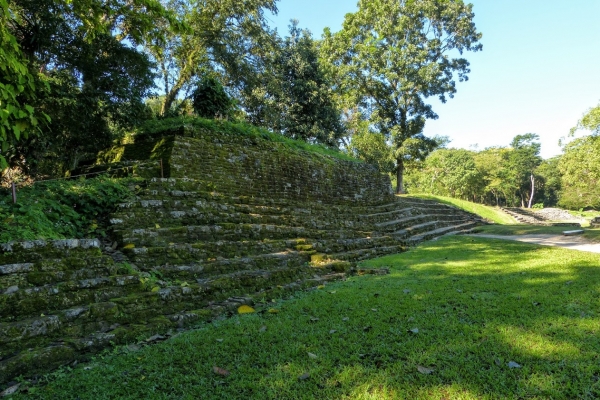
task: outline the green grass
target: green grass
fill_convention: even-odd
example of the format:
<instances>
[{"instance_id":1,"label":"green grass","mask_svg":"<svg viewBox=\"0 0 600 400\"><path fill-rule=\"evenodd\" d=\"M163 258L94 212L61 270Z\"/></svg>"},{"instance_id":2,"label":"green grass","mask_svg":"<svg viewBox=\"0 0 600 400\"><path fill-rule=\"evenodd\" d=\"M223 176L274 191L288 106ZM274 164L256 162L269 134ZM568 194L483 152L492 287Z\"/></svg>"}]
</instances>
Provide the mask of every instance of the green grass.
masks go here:
<instances>
[{"instance_id":1,"label":"green grass","mask_svg":"<svg viewBox=\"0 0 600 400\"><path fill-rule=\"evenodd\" d=\"M516 223L516 220L496 207L492 207L463 200L453 198L428 194L411 194L408 196L424 199L434 200L439 202L457 207L464 210L478 215L485 219L498 224L506 224L510 225Z\"/></svg>"},{"instance_id":2,"label":"green grass","mask_svg":"<svg viewBox=\"0 0 600 400\"><path fill-rule=\"evenodd\" d=\"M306 152L328 156L348 161L361 162L360 160L352 157L348 154L327 146L320 144L312 144L302 140L296 140L289 138L277 133L242 122L235 122L220 120L213 120L195 117L176 117L149 121L137 130L136 136L155 135L160 134L166 131L177 129L184 125L200 128L217 133L223 133L258 138L269 141L283 144L290 149L306 151Z\"/></svg>"},{"instance_id":3,"label":"green grass","mask_svg":"<svg viewBox=\"0 0 600 400\"><path fill-rule=\"evenodd\" d=\"M518 225L491 225L479 227L477 229L479 233L502 235L514 235L537 234L551 234L560 235L565 231L579 229L575 227L545 226L523 225L516 224ZM584 228L584 232L583 237L591 241L600 242L600 228Z\"/></svg>"},{"instance_id":4,"label":"green grass","mask_svg":"<svg viewBox=\"0 0 600 400\"><path fill-rule=\"evenodd\" d=\"M600 255L512 242L462 236L441 238L404 253L365 262L370 267L391 266L391 275L354 277L346 282L331 284L320 290L298 294L296 299L262 305L257 310L278 309L277 315L266 312L231 317L180 335L165 342L136 351L121 350L70 371L62 371L49 378L49 385L35 387L31 398L56 399L461 399L575 399L598 398L600 394ZM213 373L214 365L228 370L231 374L225 377ZM433 370L431 374L419 373L419 366ZM509 368L509 362L519 363L520 368ZM307 373L308 379L297 379Z\"/></svg>"}]
</instances>

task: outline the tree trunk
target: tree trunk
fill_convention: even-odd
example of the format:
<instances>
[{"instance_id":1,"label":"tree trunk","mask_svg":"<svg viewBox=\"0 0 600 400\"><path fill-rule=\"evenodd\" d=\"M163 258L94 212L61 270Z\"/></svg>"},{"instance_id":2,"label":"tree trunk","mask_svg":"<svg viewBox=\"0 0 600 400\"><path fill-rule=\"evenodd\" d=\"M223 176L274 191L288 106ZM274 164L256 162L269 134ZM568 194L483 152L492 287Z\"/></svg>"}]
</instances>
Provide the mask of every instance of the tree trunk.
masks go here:
<instances>
[{"instance_id":1,"label":"tree trunk","mask_svg":"<svg viewBox=\"0 0 600 400\"><path fill-rule=\"evenodd\" d=\"M528 204L528 208L531 208L532 206L532 202L534 197L535 191L535 178L533 174L531 174L530 177L531 183L531 187L530 196Z\"/></svg>"},{"instance_id":2,"label":"tree trunk","mask_svg":"<svg viewBox=\"0 0 600 400\"><path fill-rule=\"evenodd\" d=\"M397 183L396 194L404 194L403 180L404 166L403 160L404 159L401 158L397 159Z\"/></svg>"}]
</instances>

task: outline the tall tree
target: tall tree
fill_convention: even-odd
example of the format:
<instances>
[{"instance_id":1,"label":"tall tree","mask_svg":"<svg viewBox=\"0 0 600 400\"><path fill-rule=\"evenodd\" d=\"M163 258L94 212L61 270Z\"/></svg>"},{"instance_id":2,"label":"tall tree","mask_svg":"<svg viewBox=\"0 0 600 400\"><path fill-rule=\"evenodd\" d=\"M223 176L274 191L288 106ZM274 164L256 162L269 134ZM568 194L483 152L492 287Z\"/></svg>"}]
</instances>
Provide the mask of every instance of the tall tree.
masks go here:
<instances>
[{"instance_id":1,"label":"tall tree","mask_svg":"<svg viewBox=\"0 0 600 400\"><path fill-rule=\"evenodd\" d=\"M536 182L535 170L541 164L542 160L539 154L541 146L539 142L539 138L538 134L529 133L515 136L511 142L512 152L510 152L508 161L517 190L517 194L521 201L521 206L531 208L535 194Z\"/></svg>"},{"instance_id":2,"label":"tall tree","mask_svg":"<svg viewBox=\"0 0 600 400\"><path fill-rule=\"evenodd\" d=\"M116 0L108 3L98 0L73 1L59 0L15 0L10 3L10 12L14 17L8 25L26 59L31 74L45 84L37 84L35 107L47 113L52 120L39 136L13 146L12 163L32 171L37 163L49 158L64 164L59 171L44 171L59 173L75 167L84 153L93 154L111 142L116 131L135 122L143 107L142 100L153 85L150 61L137 50L136 46L161 34L155 22L163 20L175 22L156 0Z\"/></svg>"},{"instance_id":3,"label":"tall tree","mask_svg":"<svg viewBox=\"0 0 600 400\"><path fill-rule=\"evenodd\" d=\"M340 91L348 92L355 98L372 125L389 139L393 147L398 184L396 192L403 193L402 181L406 162L426 154L435 148L435 142L422 134L426 119L436 119L437 115L426 101L427 97L436 96L444 102L456 92L455 73L460 81L467 80L470 65L466 59L450 56L465 51L478 51L483 47L478 42L481 37L474 25L472 6L459 0L359 0L357 12L346 15L342 30L334 35L326 29L322 48L330 63L336 67Z\"/></svg>"},{"instance_id":4,"label":"tall tree","mask_svg":"<svg viewBox=\"0 0 600 400\"><path fill-rule=\"evenodd\" d=\"M146 45L146 49L157 66L165 96L161 109L161 115L167 115L176 99L183 93L189 95L195 84L195 80L209 72L218 72L225 75L225 86L238 90L249 83L259 84L252 80L256 53L261 51L260 47L262 42L268 42L271 38L265 16L265 11L278 12L275 4L276 0L250 0L241 2L234 0L168 0L164 5L186 25L188 29L157 38Z\"/></svg>"},{"instance_id":5,"label":"tall tree","mask_svg":"<svg viewBox=\"0 0 600 400\"><path fill-rule=\"evenodd\" d=\"M10 12L6 0L0 0L0 127L0 172L8 166L8 152L23 138L27 138L30 131L38 125L38 120L34 111L35 92L36 88L34 77L28 68L28 63L15 37L7 27L13 24L16 16Z\"/></svg>"}]
</instances>

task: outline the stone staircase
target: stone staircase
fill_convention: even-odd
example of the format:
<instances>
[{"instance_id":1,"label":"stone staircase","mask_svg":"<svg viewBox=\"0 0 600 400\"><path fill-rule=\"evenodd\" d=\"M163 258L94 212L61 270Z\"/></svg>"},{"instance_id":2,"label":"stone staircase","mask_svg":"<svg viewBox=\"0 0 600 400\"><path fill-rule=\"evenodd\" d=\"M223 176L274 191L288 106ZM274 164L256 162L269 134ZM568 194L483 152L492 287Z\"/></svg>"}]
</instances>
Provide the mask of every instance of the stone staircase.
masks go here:
<instances>
[{"instance_id":1,"label":"stone staircase","mask_svg":"<svg viewBox=\"0 0 600 400\"><path fill-rule=\"evenodd\" d=\"M482 223L480 219L459 209L429 201L410 198L391 197L389 202L377 205L328 204L256 197L230 196L208 191L207 184L193 179L153 178L138 199L122 205L113 216L114 231L132 263L142 271L160 273L164 278L197 281L217 279L223 274L245 271L262 272L297 268L298 279L312 279L325 273L350 271L356 261L381 255L404 251L406 247L445 234L466 231Z\"/></svg>"},{"instance_id":2,"label":"stone staircase","mask_svg":"<svg viewBox=\"0 0 600 400\"><path fill-rule=\"evenodd\" d=\"M160 163L170 178L162 178L155 159L138 167L130 160L119 160L118 166L130 163L133 170L144 171L145 183L135 199L121 205L111 218L113 243L101 243L97 240L38 241L0 245L0 385L20 375L31 376L77 360L113 344L126 343L175 330L233 312L242 304L266 303L301 290L318 288L330 281L343 279L350 273L366 273L355 268L358 261L387 254L399 253L420 242L448 234L466 232L483 223L480 219L461 210L427 200L392 196L389 178L372 166L289 149L282 144L227 133L217 134L198 131L196 137L172 137L142 144L140 152L153 157L153 151L160 150L160 157L171 157Z\"/></svg>"},{"instance_id":3,"label":"stone staircase","mask_svg":"<svg viewBox=\"0 0 600 400\"><path fill-rule=\"evenodd\" d=\"M529 225L550 226L580 227L582 225L578 222L554 222L550 221L540 214L530 210L524 208L516 207L503 207L502 210L506 213L511 216L520 223Z\"/></svg>"}]
</instances>

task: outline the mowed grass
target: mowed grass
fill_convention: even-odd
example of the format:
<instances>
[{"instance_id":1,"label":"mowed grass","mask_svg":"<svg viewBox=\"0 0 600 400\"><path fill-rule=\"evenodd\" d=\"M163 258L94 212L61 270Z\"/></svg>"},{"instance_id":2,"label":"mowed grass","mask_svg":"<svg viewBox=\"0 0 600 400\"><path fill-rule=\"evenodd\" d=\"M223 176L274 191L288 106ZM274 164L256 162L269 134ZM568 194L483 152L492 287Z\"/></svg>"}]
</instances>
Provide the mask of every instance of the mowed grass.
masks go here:
<instances>
[{"instance_id":1,"label":"mowed grass","mask_svg":"<svg viewBox=\"0 0 600 400\"><path fill-rule=\"evenodd\" d=\"M512 242L461 236L454 236L423 244L405 253L363 262L368 267L391 267L390 275L353 277L347 281L328 285L323 289L298 294L295 299L259 305L258 313L234 316L179 335L162 343L134 351L122 350L68 372L62 371L45 386L36 387L30 398L57 399L470 399L591 399L600 397L600 255ZM219 375L212 370L216 366L231 372L228 376Z\"/></svg>"},{"instance_id":2,"label":"mowed grass","mask_svg":"<svg viewBox=\"0 0 600 400\"><path fill-rule=\"evenodd\" d=\"M520 224L518 225L491 225L479 227L477 229L478 233L502 235L515 235L538 234L548 234L561 235L565 231L581 229L576 227L543 226L528 225ZM600 228L583 228L584 232L582 236L592 242L600 242Z\"/></svg>"},{"instance_id":3,"label":"mowed grass","mask_svg":"<svg viewBox=\"0 0 600 400\"><path fill-rule=\"evenodd\" d=\"M427 194L410 194L409 197L414 197L424 199L432 200L457 207L464 210L478 215L481 217L497 224L517 224L516 220L496 207L492 207L480 204L454 198Z\"/></svg>"}]
</instances>

